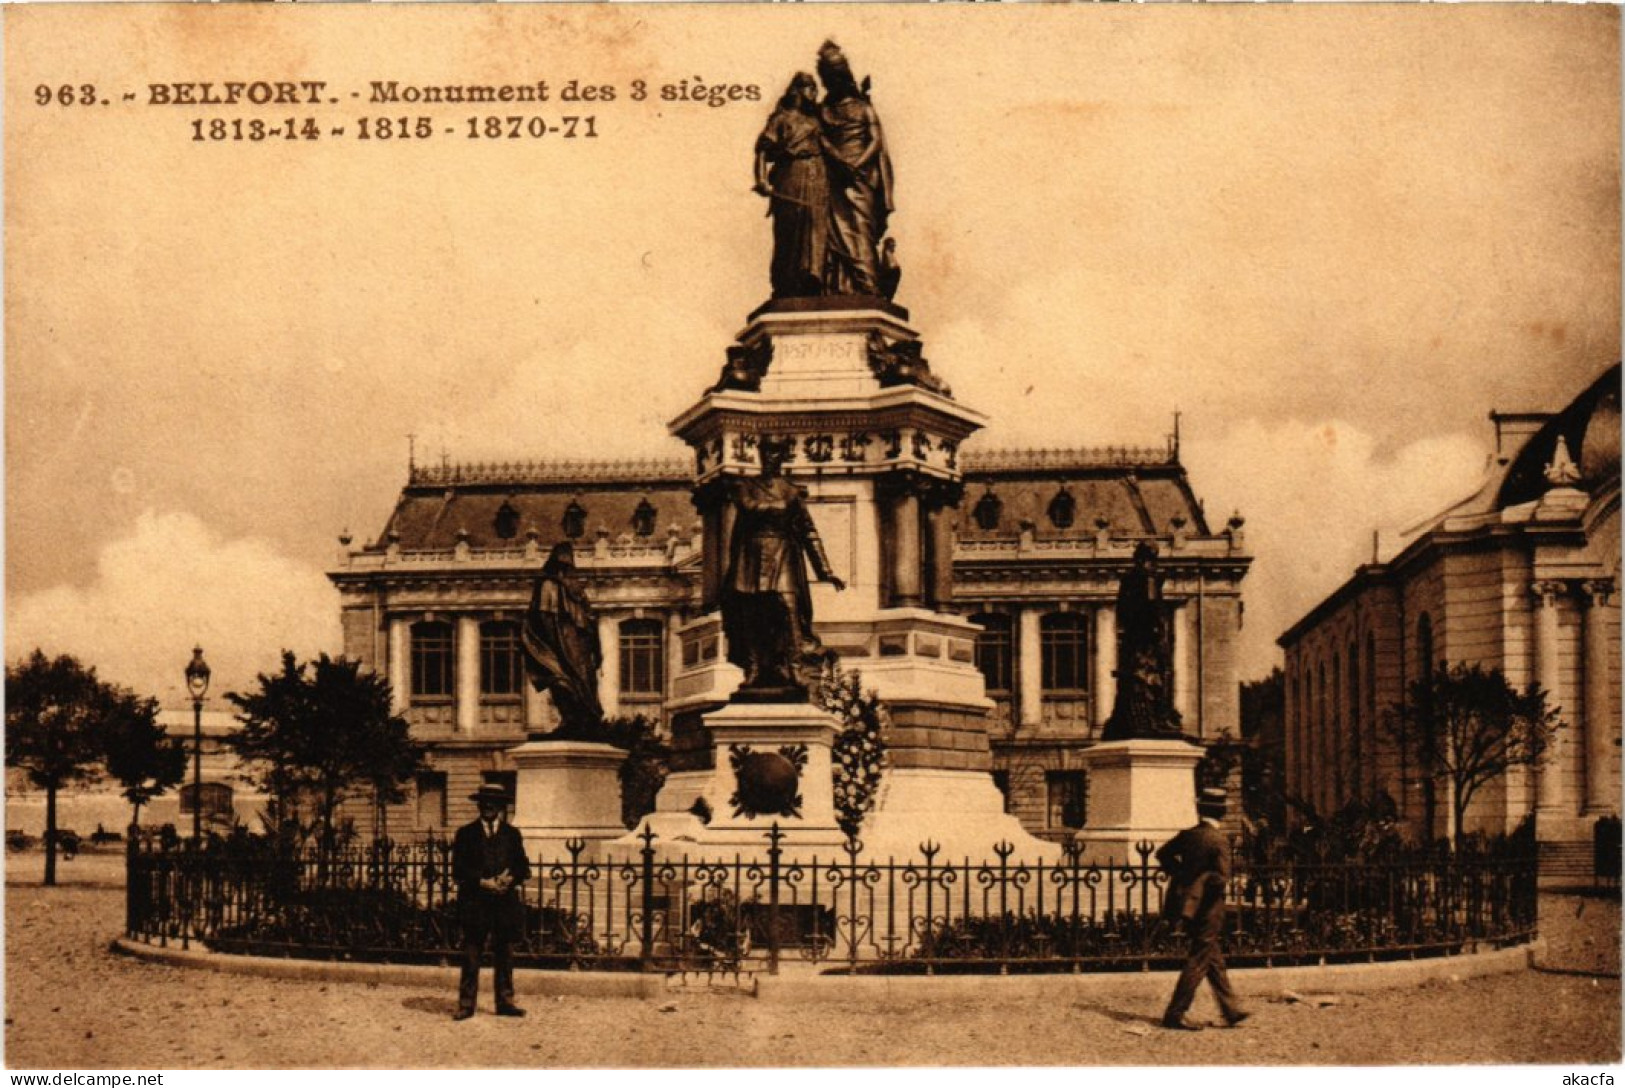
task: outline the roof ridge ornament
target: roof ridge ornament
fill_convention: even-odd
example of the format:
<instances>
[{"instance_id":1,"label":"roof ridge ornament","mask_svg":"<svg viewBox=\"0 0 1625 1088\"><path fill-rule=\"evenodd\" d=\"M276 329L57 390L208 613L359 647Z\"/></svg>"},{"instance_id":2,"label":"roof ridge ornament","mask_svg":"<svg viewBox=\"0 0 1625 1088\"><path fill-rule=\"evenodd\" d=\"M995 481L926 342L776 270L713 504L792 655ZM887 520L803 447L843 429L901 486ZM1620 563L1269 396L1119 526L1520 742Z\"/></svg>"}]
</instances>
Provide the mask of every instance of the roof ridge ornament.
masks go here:
<instances>
[{"instance_id":1,"label":"roof ridge ornament","mask_svg":"<svg viewBox=\"0 0 1625 1088\"><path fill-rule=\"evenodd\" d=\"M1557 438L1552 461L1544 466L1544 477L1553 488L1570 488L1581 479L1581 472L1570 455L1565 437L1560 434Z\"/></svg>"}]
</instances>

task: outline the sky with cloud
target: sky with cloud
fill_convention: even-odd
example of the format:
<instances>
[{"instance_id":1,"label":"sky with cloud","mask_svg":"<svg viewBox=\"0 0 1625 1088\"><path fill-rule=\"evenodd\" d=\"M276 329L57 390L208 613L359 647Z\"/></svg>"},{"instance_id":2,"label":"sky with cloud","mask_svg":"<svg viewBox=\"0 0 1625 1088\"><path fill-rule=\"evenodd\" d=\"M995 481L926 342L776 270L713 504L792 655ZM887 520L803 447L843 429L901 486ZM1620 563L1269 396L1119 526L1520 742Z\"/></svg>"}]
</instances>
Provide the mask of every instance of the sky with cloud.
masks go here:
<instances>
[{"instance_id":1,"label":"sky with cloud","mask_svg":"<svg viewBox=\"0 0 1625 1088\"><path fill-rule=\"evenodd\" d=\"M765 294L769 228L750 186L750 148L775 94L829 36L870 76L896 169L903 303L957 397L992 416L983 445L1159 444L1181 411L1184 459L1214 520L1240 510L1257 560L1248 581L1243 674L1268 671L1275 636L1370 555L1373 528L1389 555L1401 528L1473 489L1492 449L1489 409L1557 408L1620 355L1618 10L1602 6L1106 6L438 7L73 7L9 11L6 48L6 655L71 650L122 682L173 699L193 642L204 643L223 691L275 666L278 651L338 650L337 599L325 577L343 528L372 539L404 480L410 433L423 460L679 454L664 427L714 379L726 345ZM82 111L34 105L36 86L87 81L143 99L150 81L322 78L342 101L294 111L351 127L349 138L254 144L193 142L187 110L121 103ZM368 83L568 82L616 85L618 100L595 105L596 140L481 141L463 135L467 108L370 107ZM756 84L764 101L709 105L628 98L632 80ZM431 111L452 130L418 142L354 140L357 117Z\"/></svg>"}]
</instances>

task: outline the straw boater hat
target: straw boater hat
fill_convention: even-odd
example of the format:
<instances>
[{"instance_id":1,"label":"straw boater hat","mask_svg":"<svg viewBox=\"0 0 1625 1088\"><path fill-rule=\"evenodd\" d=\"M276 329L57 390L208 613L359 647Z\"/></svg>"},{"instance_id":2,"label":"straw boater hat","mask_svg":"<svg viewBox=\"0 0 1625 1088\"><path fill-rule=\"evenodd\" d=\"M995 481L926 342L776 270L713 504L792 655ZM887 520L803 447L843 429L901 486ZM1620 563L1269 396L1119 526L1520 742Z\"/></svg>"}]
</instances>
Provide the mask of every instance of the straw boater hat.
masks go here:
<instances>
[{"instance_id":1,"label":"straw boater hat","mask_svg":"<svg viewBox=\"0 0 1625 1088\"><path fill-rule=\"evenodd\" d=\"M476 792L469 795L469 799L477 803L492 802L506 806L511 803L511 798L505 789L500 785L487 783L480 786Z\"/></svg>"},{"instance_id":2,"label":"straw boater hat","mask_svg":"<svg viewBox=\"0 0 1625 1088\"><path fill-rule=\"evenodd\" d=\"M1222 787L1205 787L1198 792L1197 807L1200 814L1211 814L1222 815L1227 808L1227 790Z\"/></svg>"}]
</instances>

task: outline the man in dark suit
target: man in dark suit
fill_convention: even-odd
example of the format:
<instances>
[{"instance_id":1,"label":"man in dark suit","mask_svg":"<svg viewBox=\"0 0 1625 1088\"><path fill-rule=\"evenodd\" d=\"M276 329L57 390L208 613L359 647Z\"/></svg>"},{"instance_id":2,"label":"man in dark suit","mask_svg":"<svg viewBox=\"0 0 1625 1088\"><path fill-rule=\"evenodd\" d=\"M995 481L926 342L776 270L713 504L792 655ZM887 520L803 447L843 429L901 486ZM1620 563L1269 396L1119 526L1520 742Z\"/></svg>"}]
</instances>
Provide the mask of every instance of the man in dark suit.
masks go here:
<instances>
[{"instance_id":1,"label":"man in dark suit","mask_svg":"<svg viewBox=\"0 0 1625 1088\"><path fill-rule=\"evenodd\" d=\"M452 865L464 935L464 949L456 1020L470 1018L475 1012L481 958L488 936L492 947L497 1015L519 1017L525 1012L515 1004L511 945L521 932L522 908L518 888L530 879L531 871L520 833L505 821L509 798L502 786L486 784L470 797L478 806L480 818L460 828L454 839Z\"/></svg>"},{"instance_id":2,"label":"man in dark suit","mask_svg":"<svg viewBox=\"0 0 1625 1088\"><path fill-rule=\"evenodd\" d=\"M1251 1014L1243 1009L1229 981L1220 943L1227 913L1226 892L1231 870L1229 845L1218 824L1225 811L1226 790L1206 787L1198 798L1199 824L1179 833L1157 852L1157 861L1169 878L1164 901L1164 916L1184 926L1190 941L1189 954L1163 1018L1162 1027L1178 1030L1201 1030L1202 1026L1186 1018L1202 979L1209 980L1227 1026L1236 1027Z\"/></svg>"}]
</instances>

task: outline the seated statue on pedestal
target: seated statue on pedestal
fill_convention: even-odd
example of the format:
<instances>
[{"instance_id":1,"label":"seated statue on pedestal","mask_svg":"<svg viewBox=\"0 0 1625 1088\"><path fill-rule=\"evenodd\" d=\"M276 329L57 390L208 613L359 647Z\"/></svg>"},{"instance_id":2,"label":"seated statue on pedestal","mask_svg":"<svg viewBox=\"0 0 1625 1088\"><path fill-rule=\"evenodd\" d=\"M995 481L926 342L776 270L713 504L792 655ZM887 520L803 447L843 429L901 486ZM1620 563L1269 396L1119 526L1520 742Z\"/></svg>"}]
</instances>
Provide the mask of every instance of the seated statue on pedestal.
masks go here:
<instances>
[{"instance_id":1,"label":"seated statue on pedestal","mask_svg":"<svg viewBox=\"0 0 1625 1088\"><path fill-rule=\"evenodd\" d=\"M1144 541L1135 550L1132 567L1121 582L1116 607L1118 657L1116 698L1111 716L1102 730L1103 741L1138 739L1177 739L1182 736L1181 717L1173 704L1173 673L1171 638L1162 591L1162 577L1156 569L1157 549Z\"/></svg>"}]
</instances>

